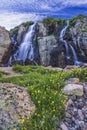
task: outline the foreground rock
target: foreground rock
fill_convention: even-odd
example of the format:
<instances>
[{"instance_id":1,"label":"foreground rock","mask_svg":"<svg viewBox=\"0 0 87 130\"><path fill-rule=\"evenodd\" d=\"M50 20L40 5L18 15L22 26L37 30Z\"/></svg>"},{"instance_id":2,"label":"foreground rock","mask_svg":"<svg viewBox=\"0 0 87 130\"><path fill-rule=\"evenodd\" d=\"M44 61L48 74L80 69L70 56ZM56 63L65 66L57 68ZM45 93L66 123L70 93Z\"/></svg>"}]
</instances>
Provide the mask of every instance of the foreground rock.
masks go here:
<instances>
[{"instance_id":1,"label":"foreground rock","mask_svg":"<svg viewBox=\"0 0 87 130\"><path fill-rule=\"evenodd\" d=\"M4 130L4 129L9 130L14 130L14 128L18 128L16 129L19 130L19 125L21 122L22 118L26 118L25 119L29 117L30 117L31 113L32 115L35 110L35 106L31 100L30 97L25 88L22 88L22 87L7 83L3 83L5 84L0 84L0 127Z\"/></svg>"},{"instance_id":2,"label":"foreground rock","mask_svg":"<svg viewBox=\"0 0 87 130\"><path fill-rule=\"evenodd\" d=\"M71 94L69 94L67 103L65 105L65 117L61 124L60 125L60 129L57 130L87 130L87 83L83 83L83 85L79 85L78 83L79 86L77 90L78 90L78 94L80 91L80 95L75 93L71 93L71 90L70 93ZM78 84L73 84L74 88L71 89L75 90L74 92L76 91L75 88L75 86ZM67 85L69 89L70 90L69 86L70 88L71 86L69 85L71 84ZM83 92L84 90L84 94Z\"/></svg>"},{"instance_id":3,"label":"foreground rock","mask_svg":"<svg viewBox=\"0 0 87 130\"><path fill-rule=\"evenodd\" d=\"M64 87L64 92L66 95L70 95L83 96L83 86L78 84L69 84Z\"/></svg>"},{"instance_id":4,"label":"foreground rock","mask_svg":"<svg viewBox=\"0 0 87 130\"><path fill-rule=\"evenodd\" d=\"M79 78L71 78L64 83L68 84L78 84L80 82Z\"/></svg>"}]
</instances>

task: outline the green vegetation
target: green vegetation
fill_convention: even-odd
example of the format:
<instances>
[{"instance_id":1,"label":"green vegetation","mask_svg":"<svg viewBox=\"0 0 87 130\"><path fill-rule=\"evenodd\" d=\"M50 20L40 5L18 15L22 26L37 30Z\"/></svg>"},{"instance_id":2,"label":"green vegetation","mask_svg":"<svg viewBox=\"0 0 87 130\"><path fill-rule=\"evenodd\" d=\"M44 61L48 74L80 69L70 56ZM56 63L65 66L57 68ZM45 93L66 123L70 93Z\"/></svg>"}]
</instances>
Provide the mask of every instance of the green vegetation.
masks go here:
<instances>
[{"instance_id":1,"label":"green vegetation","mask_svg":"<svg viewBox=\"0 0 87 130\"><path fill-rule=\"evenodd\" d=\"M29 21L21 24L25 27L26 27L31 25L35 23L33 21Z\"/></svg>"},{"instance_id":2,"label":"green vegetation","mask_svg":"<svg viewBox=\"0 0 87 130\"><path fill-rule=\"evenodd\" d=\"M21 24L22 25L25 27L29 26L35 23L32 21L27 21L29 22L25 22ZM10 30L12 31L12 34L14 34L18 32L20 25L18 26L17 25L14 29Z\"/></svg>"},{"instance_id":3,"label":"green vegetation","mask_svg":"<svg viewBox=\"0 0 87 130\"><path fill-rule=\"evenodd\" d=\"M48 35L56 35L54 36L58 37L58 32L57 27L59 30L66 24L66 20L64 19L63 19L49 18L51 17L47 18L46 18L42 21L43 23L46 27L48 31Z\"/></svg>"},{"instance_id":4,"label":"green vegetation","mask_svg":"<svg viewBox=\"0 0 87 130\"><path fill-rule=\"evenodd\" d=\"M0 70L0 78L4 76L2 75L6 75L9 74L5 72L1 70Z\"/></svg>"},{"instance_id":5,"label":"green vegetation","mask_svg":"<svg viewBox=\"0 0 87 130\"><path fill-rule=\"evenodd\" d=\"M70 20L70 25L71 25L75 24L77 20L81 20L82 22L83 18L87 17L86 16L81 14L82 15L78 15L78 16L71 19Z\"/></svg>"},{"instance_id":6,"label":"green vegetation","mask_svg":"<svg viewBox=\"0 0 87 130\"><path fill-rule=\"evenodd\" d=\"M19 26L16 26L15 28L11 30L12 32L12 34L14 34L18 32L19 28Z\"/></svg>"},{"instance_id":7,"label":"green vegetation","mask_svg":"<svg viewBox=\"0 0 87 130\"><path fill-rule=\"evenodd\" d=\"M50 18L46 18L43 20L43 24L44 23L48 25L51 24L55 24L56 23L60 25L64 25L66 22L66 20L64 19L60 19L52 18L48 17Z\"/></svg>"},{"instance_id":8,"label":"green vegetation","mask_svg":"<svg viewBox=\"0 0 87 130\"><path fill-rule=\"evenodd\" d=\"M29 114L29 119L25 120L23 119L20 130L56 130L56 126L60 126L59 125L60 120L64 117L64 105L66 101L67 98L63 95L62 90L62 89L64 86L66 80L72 77L77 77L82 81L87 81L87 68L82 68L84 69L79 68L77 69L73 69L69 71L56 71L43 68L45 67L39 66L23 66L17 65L13 67L13 71L14 70L23 74L23 76L12 77L4 78L0 78L0 82L7 82L16 84L27 88L27 90L31 96L31 97L34 102L36 106L36 108L35 112L31 117Z\"/></svg>"}]
</instances>

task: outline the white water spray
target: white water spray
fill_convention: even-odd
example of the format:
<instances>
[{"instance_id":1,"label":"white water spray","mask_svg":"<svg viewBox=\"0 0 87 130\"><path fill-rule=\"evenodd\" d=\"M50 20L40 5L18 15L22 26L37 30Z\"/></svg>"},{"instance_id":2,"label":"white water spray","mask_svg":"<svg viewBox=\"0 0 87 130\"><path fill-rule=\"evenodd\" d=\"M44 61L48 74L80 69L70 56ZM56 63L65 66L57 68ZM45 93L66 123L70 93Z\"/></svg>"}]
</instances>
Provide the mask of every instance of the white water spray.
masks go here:
<instances>
[{"instance_id":1,"label":"white water spray","mask_svg":"<svg viewBox=\"0 0 87 130\"><path fill-rule=\"evenodd\" d=\"M27 58L28 59L31 61L32 61L37 65L35 61L34 60L34 52L33 39L35 32L35 25L37 24L32 24L34 25L29 26L29 28L26 34L25 35L25 36L22 43L20 45L18 49L14 55L10 57L9 62L8 64L11 65L12 64L12 60L17 61L22 61L24 65Z\"/></svg>"}]
</instances>

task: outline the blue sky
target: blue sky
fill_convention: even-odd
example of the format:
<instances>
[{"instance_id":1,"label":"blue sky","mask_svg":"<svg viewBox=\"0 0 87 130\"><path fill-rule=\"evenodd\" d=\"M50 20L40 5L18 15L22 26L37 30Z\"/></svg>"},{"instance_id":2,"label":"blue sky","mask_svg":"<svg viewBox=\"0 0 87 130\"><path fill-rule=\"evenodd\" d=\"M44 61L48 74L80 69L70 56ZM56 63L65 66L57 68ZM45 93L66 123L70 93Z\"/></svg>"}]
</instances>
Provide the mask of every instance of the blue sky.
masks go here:
<instances>
[{"instance_id":1,"label":"blue sky","mask_svg":"<svg viewBox=\"0 0 87 130\"><path fill-rule=\"evenodd\" d=\"M41 19L45 16L59 17L62 18L70 18L75 16L79 14L87 14L87 0L0 0L0 25L4 26L8 29L12 28L17 25L21 23L22 22L30 20L36 20Z\"/></svg>"}]
</instances>

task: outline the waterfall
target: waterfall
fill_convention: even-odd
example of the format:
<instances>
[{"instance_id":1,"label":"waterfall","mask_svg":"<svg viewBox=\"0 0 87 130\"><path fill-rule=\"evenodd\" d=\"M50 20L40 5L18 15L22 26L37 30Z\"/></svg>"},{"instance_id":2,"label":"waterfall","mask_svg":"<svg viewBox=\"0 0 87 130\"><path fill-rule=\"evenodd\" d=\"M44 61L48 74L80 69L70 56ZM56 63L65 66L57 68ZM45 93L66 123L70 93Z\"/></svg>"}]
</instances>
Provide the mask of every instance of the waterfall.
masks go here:
<instances>
[{"instance_id":1,"label":"waterfall","mask_svg":"<svg viewBox=\"0 0 87 130\"><path fill-rule=\"evenodd\" d=\"M37 24L32 24L34 25L29 26L27 33L26 33L22 43L20 45L18 49L14 55L10 57L9 62L8 64L11 65L12 63L11 64L12 60L17 61L23 61L23 64L25 64L26 59L30 59L28 60L33 61L37 66L37 64L34 60L34 52L33 39L35 31L35 25Z\"/></svg>"},{"instance_id":2,"label":"waterfall","mask_svg":"<svg viewBox=\"0 0 87 130\"><path fill-rule=\"evenodd\" d=\"M64 41L64 37L67 29L69 25L69 21L67 19L67 24L66 25L62 30L60 34L60 41L64 43L66 50L66 58L69 59L70 59L69 50L69 46L67 42L66 41L65 39Z\"/></svg>"},{"instance_id":3,"label":"waterfall","mask_svg":"<svg viewBox=\"0 0 87 130\"><path fill-rule=\"evenodd\" d=\"M19 47L19 48L15 54L14 53L15 60L23 60L21 61L25 62L26 58L30 59L32 62L34 58L34 50L32 42L33 42L33 37L35 30L34 31L35 24L34 24L30 26L27 33L26 34L23 41Z\"/></svg>"},{"instance_id":4,"label":"waterfall","mask_svg":"<svg viewBox=\"0 0 87 130\"><path fill-rule=\"evenodd\" d=\"M70 45L70 47L72 51L74 63L74 65L82 66L83 64L83 62L78 61L78 59L74 48L72 48L74 47Z\"/></svg>"},{"instance_id":5,"label":"waterfall","mask_svg":"<svg viewBox=\"0 0 87 130\"><path fill-rule=\"evenodd\" d=\"M64 43L66 50L66 59L69 60L70 60L71 57L69 53L69 46L70 48L72 53L74 64L75 65L82 66L84 64L82 62L78 61L78 58L74 48L72 45L68 44L66 40L64 40L64 38L66 31L69 26L69 21L67 19L67 24L66 25L62 30L60 34L60 41Z\"/></svg>"},{"instance_id":6,"label":"waterfall","mask_svg":"<svg viewBox=\"0 0 87 130\"><path fill-rule=\"evenodd\" d=\"M74 61L78 61L78 60L75 50L72 45L69 45L72 52Z\"/></svg>"}]
</instances>

